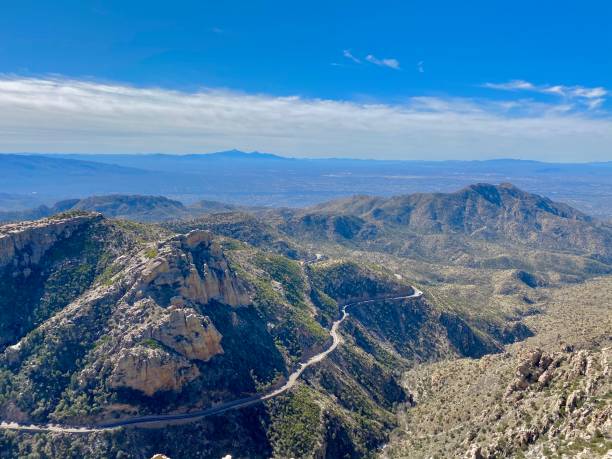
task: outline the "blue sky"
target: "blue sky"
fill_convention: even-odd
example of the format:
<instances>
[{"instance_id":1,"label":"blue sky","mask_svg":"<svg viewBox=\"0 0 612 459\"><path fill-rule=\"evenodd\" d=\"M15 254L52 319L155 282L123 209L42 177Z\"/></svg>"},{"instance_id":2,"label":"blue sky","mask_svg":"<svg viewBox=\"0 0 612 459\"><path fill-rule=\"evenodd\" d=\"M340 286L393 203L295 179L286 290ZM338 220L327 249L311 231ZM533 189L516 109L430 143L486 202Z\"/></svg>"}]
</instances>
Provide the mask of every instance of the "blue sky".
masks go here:
<instances>
[{"instance_id":1,"label":"blue sky","mask_svg":"<svg viewBox=\"0 0 612 459\"><path fill-rule=\"evenodd\" d=\"M19 1L4 5L0 20L0 151L189 152L233 148L270 151L293 156L341 156L395 158L469 158L514 157L562 161L612 160L612 141L609 93L612 83L612 3L605 1L402 1L329 1L325 2L225 1Z\"/></svg>"}]
</instances>

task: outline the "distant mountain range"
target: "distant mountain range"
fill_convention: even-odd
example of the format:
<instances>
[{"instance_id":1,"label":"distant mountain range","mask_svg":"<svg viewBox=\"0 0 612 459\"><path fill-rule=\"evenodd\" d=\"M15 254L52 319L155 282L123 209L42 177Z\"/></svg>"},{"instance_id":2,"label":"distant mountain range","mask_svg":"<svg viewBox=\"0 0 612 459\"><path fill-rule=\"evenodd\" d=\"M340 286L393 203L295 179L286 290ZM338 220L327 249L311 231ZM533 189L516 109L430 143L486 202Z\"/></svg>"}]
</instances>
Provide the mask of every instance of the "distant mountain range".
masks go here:
<instances>
[{"instance_id":1,"label":"distant mountain range","mask_svg":"<svg viewBox=\"0 0 612 459\"><path fill-rule=\"evenodd\" d=\"M187 219L213 212L224 212L238 210L238 207L214 201L202 200L187 206L180 202L161 196L127 195L118 195L94 196L82 199L74 199L62 200L51 206L42 205L36 208L20 211L0 212L0 222L31 220L42 218L68 211L78 211L99 212L108 217L127 219L144 222L158 222L175 219Z\"/></svg>"},{"instance_id":2,"label":"distant mountain range","mask_svg":"<svg viewBox=\"0 0 612 459\"><path fill-rule=\"evenodd\" d=\"M0 211L22 210L42 204L50 206L59 200L111 194L160 195L189 204L203 199L241 205L301 207L357 194L388 196L420 192L447 192L478 182L496 183L511 182L528 191L553 197L558 201L565 202L589 214L605 218L612 218L612 162L580 164L546 163L505 159L486 161L391 161L340 159L298 159L257 152L249 153L233 150L219 153L179 155L158 154L80 155L0 154Z\"/></svg>"},{"instance_id":3,"label":"distant mountain range","mask_svg":"<svg viewBox=\"0 0 612 459\"><path fill-rule=\"evenodd\" d=\"M416 193L390 197L358 196L331 201L300 209L267 209L259 207L238 206L204 199L187 205L161 196L133 195L107 195L59 201L52 206L40 206L26 211L0 212L0 222L32 220L68 211L100 212L106 217L148 222L182 222L172 226L173 230L185 232L192 228L206 229L255 244L270 245L286 254L298 252L290 244L278 242L280 235L314 243L328 242L390 253L407 257L472 265L481 263L518 268L522 266L506 250L511 246L514 254L529 248L588 257L592 272L607 272L612 269L612 225L592 218L568 205L524 191L509 183L495 185L479 183L451 193ZM533 260L534 266L549 263L543 259ZM570 264L568 260L567 272L577 271Z\"/></svg>"}]
</instances>

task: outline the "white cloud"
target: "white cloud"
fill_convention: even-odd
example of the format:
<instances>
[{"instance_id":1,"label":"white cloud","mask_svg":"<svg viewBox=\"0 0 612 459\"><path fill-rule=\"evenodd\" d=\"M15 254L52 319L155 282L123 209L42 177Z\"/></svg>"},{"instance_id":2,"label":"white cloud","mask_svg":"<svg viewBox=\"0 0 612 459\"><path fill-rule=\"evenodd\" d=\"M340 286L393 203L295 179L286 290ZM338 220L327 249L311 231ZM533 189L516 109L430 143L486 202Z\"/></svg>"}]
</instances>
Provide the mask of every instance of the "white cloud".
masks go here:
<instances>
[{"instance_id":1,"label":"white cloud","mask_svg":"<svg viewBox=\"0 0 612 459\"><path fill-rule=\"evenodd\" d=\"M424 73L424 63L423 61L419 61L417 64L417 69L419 73Z\"/></svg>"},{"instance_id":2,"label":"white cloud","mask_svg":"<svg viewBox=\"0 0 612 459\"><path fill-rule=\"evenodd\" d=\"M401 69L400 68L400 64L398 60L391 58L378 59L373 54L368 54L365 59L369 62L378 66L382 66L397 70Z\"/></svg>"},{"instance_id":3,"label":"white cloud","mask_svg":"<svg viewBox=\"0 0 612 459\"><path fill-rule=\"evenodd\" d=\"M534 85L526 81L522 80L514 80L504 83L485 83L484 86L488 88L494 89L505 90L534 90Z\"/></svg>"},{"instance_id":4,"label":"white cloud","mask_svg":"<svg viewBox=\"0 0 612 459\"><path fill-rule=\"evenodd\" d=\"M563 104L550 104L520 99L506 102L459 98L417 97L400 104L370 103L251 94L206 89L196 92L187 92L64 79L0 78L0 152L202 152L233 148L274 152L298 156L335 156L427 159L517 157L546 160L610 160L612 148L612 118L605 112L566 110Z\"/></svg>"},{"instance_id":5,"label":"white cloud","mask_svg":"<svg viewBox=\"0 0 612 459\"><path fill-rule=\"evenodd\" d=\"M580 86L550 85L538 85L522 80L513 80L505 83L487 83L482 86L493 89L509 91L527 91L545 94L551 94L559 96L570 102L585 106L592 110L601 107L605 100L605 98L609 93L604 87L596 87L592 88Z\"/></svg>"},{"instance_id":6,"label":"white cloud","mask_svg":"<svg viewBox=\"0 0 612 459\"><path fill-rule=\"evenodd\" d=\"M343 56L348 59L351 60L356 63L360 64L361 62L361 60L356 57L352 54L350 50L344 50L343 52Z\"/></svg>"}]
</instances>

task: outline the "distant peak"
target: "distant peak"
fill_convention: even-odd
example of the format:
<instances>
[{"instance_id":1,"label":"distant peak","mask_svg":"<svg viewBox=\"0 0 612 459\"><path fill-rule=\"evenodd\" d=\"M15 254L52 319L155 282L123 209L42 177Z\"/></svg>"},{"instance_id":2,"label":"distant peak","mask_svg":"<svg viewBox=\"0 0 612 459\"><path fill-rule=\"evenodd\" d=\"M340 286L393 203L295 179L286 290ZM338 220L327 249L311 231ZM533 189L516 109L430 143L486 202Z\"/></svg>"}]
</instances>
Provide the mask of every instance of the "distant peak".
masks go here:
<instances>
[{"instance_id":1,"label":"distant peak","mask_svg":"<svg viewBox=\"0 0 612 459\"><path fill-rule=\"evenodd\" d=\"M264 153L255 151L251 152L246 152L235 149L224 151L200 155L192 155L195 156L200 156L212 158L222 158L245 159L267 159L284 160L289 159L284 157L269 153Z\"/></svg>"}]
</instances>

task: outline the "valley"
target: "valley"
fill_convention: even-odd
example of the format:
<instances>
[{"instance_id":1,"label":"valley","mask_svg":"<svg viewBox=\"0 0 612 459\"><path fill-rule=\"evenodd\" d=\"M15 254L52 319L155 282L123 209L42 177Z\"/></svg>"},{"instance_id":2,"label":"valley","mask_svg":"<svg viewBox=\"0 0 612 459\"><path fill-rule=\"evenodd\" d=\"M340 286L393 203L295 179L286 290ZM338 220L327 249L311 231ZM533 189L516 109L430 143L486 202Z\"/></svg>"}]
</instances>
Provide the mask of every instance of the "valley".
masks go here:
<instances>
[{"instance_id":1,"label":"valley","mask_svg":"<svg viewBox=\"0 0 612 459\"><path fill-rule=\"evenodd\" d=\"M14 222L0 227L0 376L0 445L9 457L150 457L159 451L171 457L420 457L537 457L545 450L553 456L572 447L588 457L601 456L609 443L609 377L610 281L612 273L612 227L577 210L510 185L475 184L452 193L417 194L385 198L361 196L299 209L238 208L208 203L205 212L166 215L186 206L147 196L88 198L39 220ZM564 409L548 412L543 408L563 399Z\"/></svg>"},{"instance_id":2,"label":"valley","mask_svg":"<svg viewBox=\"0 0 612 459\"><path fill-rule=\"evenodd\" d=\"M612 459L612 58L612 2L381 1L111 1L3 1L0 17L0 459Z\"/></svg>"},{"instance_id":3,"label":"valley","mask_svg":"<svg viewBox=\"0 0 612 459\"><path fill-rule=\"evenodd\" d=\"M287 381L280 387L268 393L219 404L204 411L181 414L172 414L131 418L107 424L96 426L74 426L66 427L59 425L25 425L14 423L0 422L0 429L20 430L34 432L88 433L101 431L126 426L145 426L149 428L156 426L162 427L173 421L199 420L209 416L218 415L230 410L240 409L275 397L294 387L298 379L305 369L323 360L340 344L341 338L338 329L340 325L349 315L347 309L352 306L371 303L379 301L391 301L404 300L421 297L423 292L413 288L414 293L410 295L388 298L382 298L375 300L366 300L344 305L341 310L342 314L340 318L332 323L330 334L332 338L332 343L327 349L311 357L306 361L299 364L298 368L287 377Z\"/></svg>"}]
</instances>

